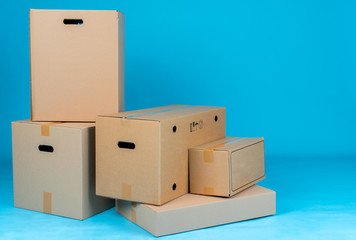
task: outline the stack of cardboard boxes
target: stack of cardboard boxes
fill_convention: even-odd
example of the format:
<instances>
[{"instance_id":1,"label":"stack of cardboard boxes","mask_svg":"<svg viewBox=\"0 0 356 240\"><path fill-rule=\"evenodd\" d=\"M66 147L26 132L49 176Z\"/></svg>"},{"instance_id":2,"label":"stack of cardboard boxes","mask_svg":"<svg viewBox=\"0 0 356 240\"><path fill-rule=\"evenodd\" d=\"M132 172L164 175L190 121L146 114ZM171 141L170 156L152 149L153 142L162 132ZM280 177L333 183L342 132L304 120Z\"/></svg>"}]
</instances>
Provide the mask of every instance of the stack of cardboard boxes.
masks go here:
<instances>
[{"instance_id":1,"label":"stack of cardboard boxes","mask_svg":"<svg viewBox=\"0 0 356 240\"><path fill-rule=\"evenodd\" d=\"M31 66L31 120L12 122L13 148L14 206L77 219L84 219L112 207L114 203L111 199L100 197L95 194L95 117L100 113L124 111L124 15L116 11L68 11L46 10L30 10L30 44Z\"/></svg>"},{"instance_id":2,"label":"stack of cardboard boxes","mask_svg":"<svg viewBox=\"0 0 356 240\"><path fill-rule=\"evenodd\" d=\"M78 219L84 219L114 206L115 198L117 212L157 236L271 215L275 213L275 192L253 184L265 178L264 159L264 138L225 138L225 108L205 106L175 105L125 112L124 107L124 15L118 11L30 10L31 88L31 120L12 122L13 147L14 203L18 207Z\"/></svg>"}]
</instances>

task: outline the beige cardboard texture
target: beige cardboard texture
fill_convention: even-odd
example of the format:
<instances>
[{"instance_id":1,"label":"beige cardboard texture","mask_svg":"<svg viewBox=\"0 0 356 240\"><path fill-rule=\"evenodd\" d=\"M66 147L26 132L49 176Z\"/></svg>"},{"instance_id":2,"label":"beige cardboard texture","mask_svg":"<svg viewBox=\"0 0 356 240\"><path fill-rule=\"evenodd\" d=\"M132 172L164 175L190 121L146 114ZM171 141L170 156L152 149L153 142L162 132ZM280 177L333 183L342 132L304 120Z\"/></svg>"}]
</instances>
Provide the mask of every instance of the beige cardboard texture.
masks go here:
<instances>
[{"instance_id":1,"label":"beige cardboard texture","mask_svg":"<svg viewBox=\"0 0 356 240\"><path fill-rule=\"evenodd\" d=\"M161 206L156 206L138 203L122 200L116 200L116 211L129 220L135 223L155 236L160 236L182 232L198 229L256 218L272 215L276 213L276 194L274 191L255 185L230 198L215 197L192 194L187 194L169 202Z\"/></svg>"},{"instance_id":2,"label":"beige cardboard texture","mask_svg":"<svg viewBox=\"0 0 356 240\"><path fill-rule=\"evenodd\" d=\"M110 112L124 111L124 15L117 11L75 10L40 10L30 9L30 45L31 67L31 120L36 121L79 121L94 122L97 115ZM79 24L75 21L83 21Z\"/></svg>"},{"instance_id":3,"label":"beige cardboard texture","mask_svg":"<svg viewBox=\"0 0 356 240\"><path fill-rule=\"evenodd\" d=\"M162 107L98 116L96 124L96 138L97 142L96 157L96 193L101 196L160 205L173 199L183 195L188 192L188 148L225 137L225 108L204 106L173 105Z\"/></svg>"},{"instance_id":4,"label":"beige cardboard texture","mask_svg":"<svg viewBox=\"0 0 356 240\"><path fill-rule=\"evenodd\" d=\"M17 207L82 220L110 208L114 205L114 200L101 197L95 195L95 125L91 123L42 123L26 120L12 123L13 161L14 205Z\"/></svg>"},{"instance_id":5,"label":"beige cardboard texture","mask_svg":"<svg viewBox=\"0 0 356 240\"><path fill-rule=\"evenodd\" d=\"M192 193L216 196L222 196L229 197L251 186L265 178L264 147L264 138L234 138L228 137L219 140L189 149L189 166L190 192Z\"/></svg>"}]
</instances>

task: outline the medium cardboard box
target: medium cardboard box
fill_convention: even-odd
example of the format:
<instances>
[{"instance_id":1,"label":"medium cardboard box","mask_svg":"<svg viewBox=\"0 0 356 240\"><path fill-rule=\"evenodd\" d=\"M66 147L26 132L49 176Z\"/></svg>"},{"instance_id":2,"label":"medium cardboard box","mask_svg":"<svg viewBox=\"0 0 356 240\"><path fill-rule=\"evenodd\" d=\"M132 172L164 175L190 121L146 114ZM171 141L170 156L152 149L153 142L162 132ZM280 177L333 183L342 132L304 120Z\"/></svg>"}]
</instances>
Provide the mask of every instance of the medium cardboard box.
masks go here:
<instances>
[{"instance_id":1,"label":"medium cardboard box","mask_svg":"<svg viewBox=\"0 0 356 240\"><path fill-rule=\"evenodd\" d=\"M15 207L27 209L81 220L101 212L114 206L114 200L96 196L95 191L95 128L93 123L37 123L26 120L12 123L13 157L13 168L14 202Z\"/></svg>"},{"instance_id":2,"label":"medium cardboard box","mask_svg":"<svg viewBox=\"0 0 356 240\"><path fill-rule=\"evenodd\" d=\"M94 122L97 115L110 112L124 111L124 15L117 11L71 10L40 10L30 9L30 41L31 75L31 120L36 121L79 121Z\"/></svg>"},{"instance_id":3,"label":"medium cardboard box","mask_svg":"<svg viewBox=\"0 0 356 240\"><path fill-rule=\"evenodd\" d=\"M160 205L173 199L183 195L188 192L188 148L225 137L225 108L219 107L201 106L171 105L162 107L98 116L96 124L96 193L102 196Z\"/></svg>"},{"instance_id":4,"label":"medium cardboard box","mask_svg":"<svg viewBox=\"0 0 356 240\"><path fill-rule=\"evenodd\" d=\"M251 186L265 178L264 145L264 138L236 138L228 137L219 140L189 149L189 166L190 188L190 192L199 194L221 196L229 197Z\"/></svg>"},{"instance_id":5,"label":"medium cardboard box","mask_svg":"<svg viewBox=\"0 0 356 240\"><path fill-rule=\"evenodd\" d=\"M256 218L272 215L276 214L276 192L256 185L230 198L215 197L192 194L187 194L161 206L156 206L121 200L116 200L116 211L123 216L149 232L155 236L159 236L171 234L198 229Z\"/></svg>"}]
</instances>

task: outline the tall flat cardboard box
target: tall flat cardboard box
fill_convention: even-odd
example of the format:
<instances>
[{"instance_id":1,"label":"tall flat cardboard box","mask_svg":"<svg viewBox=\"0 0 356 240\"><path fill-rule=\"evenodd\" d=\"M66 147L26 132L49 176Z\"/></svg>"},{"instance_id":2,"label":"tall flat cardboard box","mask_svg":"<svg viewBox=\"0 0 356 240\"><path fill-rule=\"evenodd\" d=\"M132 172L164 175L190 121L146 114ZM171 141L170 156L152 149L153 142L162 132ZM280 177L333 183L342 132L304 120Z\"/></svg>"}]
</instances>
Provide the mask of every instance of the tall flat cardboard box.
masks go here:
<instances>
[{"instance_id":1,"label":"tall flat cardboard box","mask_svg":"<svg viewBox=\"0 0 356 240\"><path fill-rule=\"evenodd\" d=\"M94 122L97 115L109 112L124 111L124 15L117 11L75 10L40 10L30 9L30 45L31 67L31 120L36 121L83 121Z\"/></svg>"},{"instance_id":2,"label":"tall flat cardboard box","mask_svg":"<svg viewBox=\"0 0 356 240\"><path fill-rule=\"evenodd\" d=\"M161 206L156 206L121 200L116 200L116 211L123 216L149 232L155 236L160 236L198 229L256 218L272 215L276 213L276 192L256 185L230 198L215 197L191 194L187 194L169 202Z\"/></svg>"},{"instance_id":3,"label":"tall flat cardboard box","mask_svg":"<svg viewBox=\"0 0 356 240\"><path fill-rule=\"evenodd\" d=\"M265 178L264 145L264 138L236 138L228 137L213 142L194 147L189 149L189 166L190 188L191 193L229 197L251 186Z\"/></svg>"},{"instance_id":4,"label":"tall flat cardboard box","mask_svg":"<svg viewBox=\"0 0 356 240\"><path fill-rule=\"evenodd\" d=\"M225 137L225 108L220 107L200 106L172 105L162 107L98 116L96 124L96 193L102 196L160 205L173 199L183 195L188 192L188 148Z\"/></svg>"},{"instance_id":5,"label":"tall flat cardboard box","mask_svg":"<svg viewBox=\"0 0 356 240\"><path fill-rule=\"evenodd\" d=\"M13 172L14 194L14 205L17 207L81 220L110 208L114 205L114 200L96 196L95 191L95 128L93 123L37 123L26 120L12 123L13 151Z\"/></svg>"}]
</instances>

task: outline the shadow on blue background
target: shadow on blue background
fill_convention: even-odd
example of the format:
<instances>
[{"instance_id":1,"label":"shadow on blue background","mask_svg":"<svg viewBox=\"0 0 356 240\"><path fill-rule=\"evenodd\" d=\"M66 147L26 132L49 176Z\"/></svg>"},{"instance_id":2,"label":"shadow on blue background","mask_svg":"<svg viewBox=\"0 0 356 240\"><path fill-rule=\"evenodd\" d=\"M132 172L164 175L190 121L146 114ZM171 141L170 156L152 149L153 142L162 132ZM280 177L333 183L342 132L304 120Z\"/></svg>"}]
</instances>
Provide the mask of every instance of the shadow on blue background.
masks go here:
<instances>
[{"instance_id":1,"label":"shadow on blue background","mask_svg":"<svg viewBox=\"0 0 356 240\"><path fill-rule=\"evenodd\" d=\"M139 228L118 216L111 210L86 221L79 222L13 208L11 196L11 121L30 118L29 18L29 8L52 9L118 9L126 14L126 109L130 110L172 104L214 105L227 107L227 132L228 136L265 136L267 177L260 185L277 190L277 216L174 236L167 238L187 238L208 237L230 238L238 236L244 238L264 237L297 239L302 238L315 239L328 237L349 238L356 230L349 223L355 223L356 207L354 186L356 173L355 159L356 153L356 30L356 2L352 1L185 1L60 1L52 2L40 0L22 1L2 2L0 46L0 67L1 85L0 89L1 117L0 160L2 164L1 187L3 193L0 204L0 215L8 216L7 220L0 220L4 236L18 231L13 222L28 230L26 237L34 235L36 223L41 224L48 218L54 221L52 229L62 228L61 237L68 237L65 232L74 230L76 237L88 238L88 234L100 231L108 238L111 232L113 238L128 237L133 228L137 238L150 237L145 231L135 232ZM56 232L46 232L47 236L55 236Z\"/></svg>"},{"instance_id":2,"label":"shadow on blue background","mask_svg":"<svg viewBox=\"0 0 356 240\"><path fill-rule=\"evenodd\" d=\"M354 239L356 235L356 206L354 184L356 180L356 158L283 158L275 157L267 159L267 178L258 184L262 186L273 189L277 192L277 214L273 216L204 229L162 237L159 239L280 239ZM140 239L155 239L152 235L124 218L115 212L114 208L82 221L76 220L15 208L13 207L11 163L0 162L0 188L2 192L0 200L0 239Z\"/></svg>"}]
</instances>

